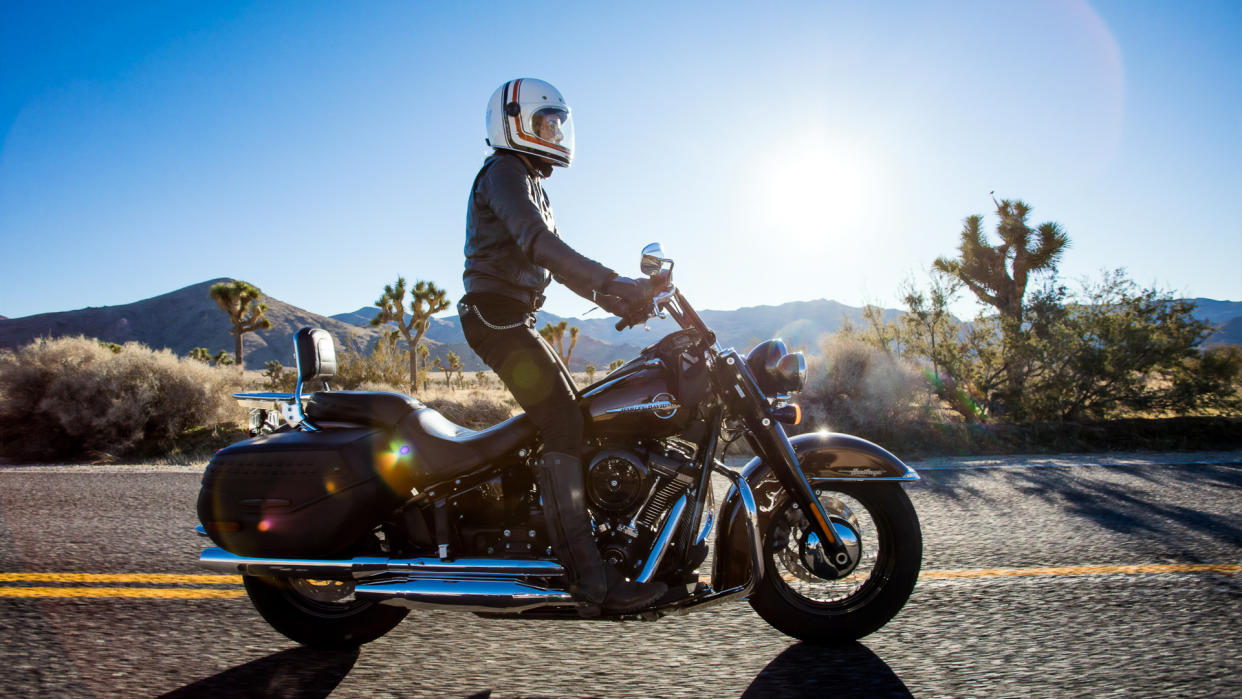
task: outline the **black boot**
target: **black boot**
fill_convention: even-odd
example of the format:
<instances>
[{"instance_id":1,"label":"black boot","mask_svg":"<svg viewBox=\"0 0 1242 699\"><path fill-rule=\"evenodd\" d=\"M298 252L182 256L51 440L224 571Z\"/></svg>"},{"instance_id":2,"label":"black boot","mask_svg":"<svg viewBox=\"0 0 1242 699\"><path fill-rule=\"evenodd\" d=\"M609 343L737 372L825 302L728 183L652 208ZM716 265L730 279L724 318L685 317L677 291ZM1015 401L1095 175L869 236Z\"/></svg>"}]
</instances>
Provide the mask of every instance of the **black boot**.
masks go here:
<instances>
[{"instance_id":1,"label":"black boot","mask_svg":"<svg viewBox=\"0 0 1242 699\"><path fill-rule=\"evenodd\" d=\"M665 583L653 581L642 583L625 580L615 568L608 566L606 570L606 575L609 583L607 595L604 600L602 607L604 611L614 613L634 612L648 607L662 597L668 591Z\"/></svg>"},{"instance_id":2,"label":"black boot","mask_svg":"<svg viewBox=\"0 0 1242 699\"><path fill-rule=\"evenodd\" d=\"M587 510L581 463L577 457L565 453L547 452L542 457L539 479L548 533L554 551L566 569L569 582L568 591L588 607L579 611L588 614L601 607L610 612L634 611L650 604L661 597L668 588L659 582L640 583L628 582L603 562L596 544Z\"/></svg>"}]
</instances>

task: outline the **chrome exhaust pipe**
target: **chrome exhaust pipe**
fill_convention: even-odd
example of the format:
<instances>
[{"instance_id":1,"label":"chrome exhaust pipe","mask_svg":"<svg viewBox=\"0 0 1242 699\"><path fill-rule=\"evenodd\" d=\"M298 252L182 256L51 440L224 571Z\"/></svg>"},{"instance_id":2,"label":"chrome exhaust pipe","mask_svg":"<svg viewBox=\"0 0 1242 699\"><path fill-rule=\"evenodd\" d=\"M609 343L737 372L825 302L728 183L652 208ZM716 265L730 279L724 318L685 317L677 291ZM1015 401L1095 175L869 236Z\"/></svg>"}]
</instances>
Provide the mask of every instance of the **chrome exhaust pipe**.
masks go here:
<instances>
[{"instance_id":1,"label":"chrome exhaust pipe","mask_svg":"<svg viewBox=\"0 0 1242 699\"><path fill-rule=\"evenodd\" d=\"M340 579L358 579L397 573L411 578L476 577L524 578L531 577L556 577L565 574L560 562L544 559L520 560L481 558L464 558L447 561L437 558L392 559L379 557L359 557L343 560L254 557L240 556L215 547L202 550L199 561L201 567L217 572L250 575L270 575Z\"/></svg>"},{"instance_id":2,"label":"chrome exhaust pipe","mask_svg":"<svg viewBox=\"0 0 1242 699\"><path fill-rule=\"evenodd\" d=\"M514 580L424 579L415 578L395 581L386 580L370 583L363 582L356 585L354 592L356 598L373 600L387 605L414 608L432 608L482 612L517 612L548 606L571 606L576 603L568 592L541 588Z\"/></svg>"}]
</instances>

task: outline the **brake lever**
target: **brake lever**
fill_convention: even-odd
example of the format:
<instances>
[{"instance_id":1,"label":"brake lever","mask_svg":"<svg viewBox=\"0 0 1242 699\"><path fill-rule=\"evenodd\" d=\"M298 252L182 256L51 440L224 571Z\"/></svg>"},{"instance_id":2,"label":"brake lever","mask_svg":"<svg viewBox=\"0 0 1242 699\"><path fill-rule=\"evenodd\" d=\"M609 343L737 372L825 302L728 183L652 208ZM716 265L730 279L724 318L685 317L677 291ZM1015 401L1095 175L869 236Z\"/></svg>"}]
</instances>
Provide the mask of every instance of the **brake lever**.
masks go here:
<instances>
[{"instance_id":1,"label":"brake lever","mask_svg":"<svg viewBox=\"0 0 1242 699\"><path fill-rule=\"evenodd\" d=\"M622 331L630 327L634 327L641 323L645 325L648 320L654 317L663 319L668 317L663 307L673 296L675 289L671 284L652 298L650 310L620 319L615 326L617 331Z\"/></svg>"}]
</instances>

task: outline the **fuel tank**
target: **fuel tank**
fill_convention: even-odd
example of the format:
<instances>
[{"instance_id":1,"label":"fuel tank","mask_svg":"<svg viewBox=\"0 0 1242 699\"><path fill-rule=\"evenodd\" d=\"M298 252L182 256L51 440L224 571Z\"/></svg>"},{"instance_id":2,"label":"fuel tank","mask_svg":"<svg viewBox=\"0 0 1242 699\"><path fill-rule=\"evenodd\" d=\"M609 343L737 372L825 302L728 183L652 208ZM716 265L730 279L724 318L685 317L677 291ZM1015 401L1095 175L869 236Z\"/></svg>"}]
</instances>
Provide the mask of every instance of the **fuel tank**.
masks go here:
<instances>
[{"instance_id":1,"label":"fuel tank","mask_svg":"<svg viewBox=\"0 0 1242 699\"><path fill-rule=\"evenodd\" d=\"M676 433L684 426L686 417L693 411L679 404L672 388L675 381L662 360L653 360L627 365L583 392L581 401L588 433L599 436L632 434L637 433L649 436L667 436Z\"/></svg>"}]
</instances>

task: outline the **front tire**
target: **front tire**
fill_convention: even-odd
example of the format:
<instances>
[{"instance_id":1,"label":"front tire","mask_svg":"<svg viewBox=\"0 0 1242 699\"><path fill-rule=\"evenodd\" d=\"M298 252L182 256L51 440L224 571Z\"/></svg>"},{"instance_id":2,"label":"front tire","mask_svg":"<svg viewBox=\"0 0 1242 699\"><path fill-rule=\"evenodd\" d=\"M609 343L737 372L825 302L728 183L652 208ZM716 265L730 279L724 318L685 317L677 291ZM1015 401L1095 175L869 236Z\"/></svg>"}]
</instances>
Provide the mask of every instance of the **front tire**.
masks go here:
<instances>
[{"instance_id":1,"label":"front tire","mask_svg":"<svg viewBox=\"0 0 1242 699\"><path fill-rule=\"evenodd\" d=\"M846 577L829 581L813 573L797 554L809 533L809 522L787 495L775 505L762 535L765 560L764 576L750 596L750 604L763 619L781 632L812 644L837 644L857 640L879 629L896 615L913 591L921 567L922 541L918 518L908 497L899 484L819 481L813 488L831 519L849 520L858 537L860 549L856 568Z\"/></svg>"},{"instance_id":2,"label":"front tire","mask_svg":"<svg viewBox=\"0 0 1242 699\"><path fill-rule=\"evenodd\" d=\"M353 584L337 581L243 575L243 582L249 598L262 616L274 629L294 641L307 646L324 649L352 649L381 637L403 620L409 609L384 605L369 601L360 601L353 598Z\"/></svg>"}]
</instances>

